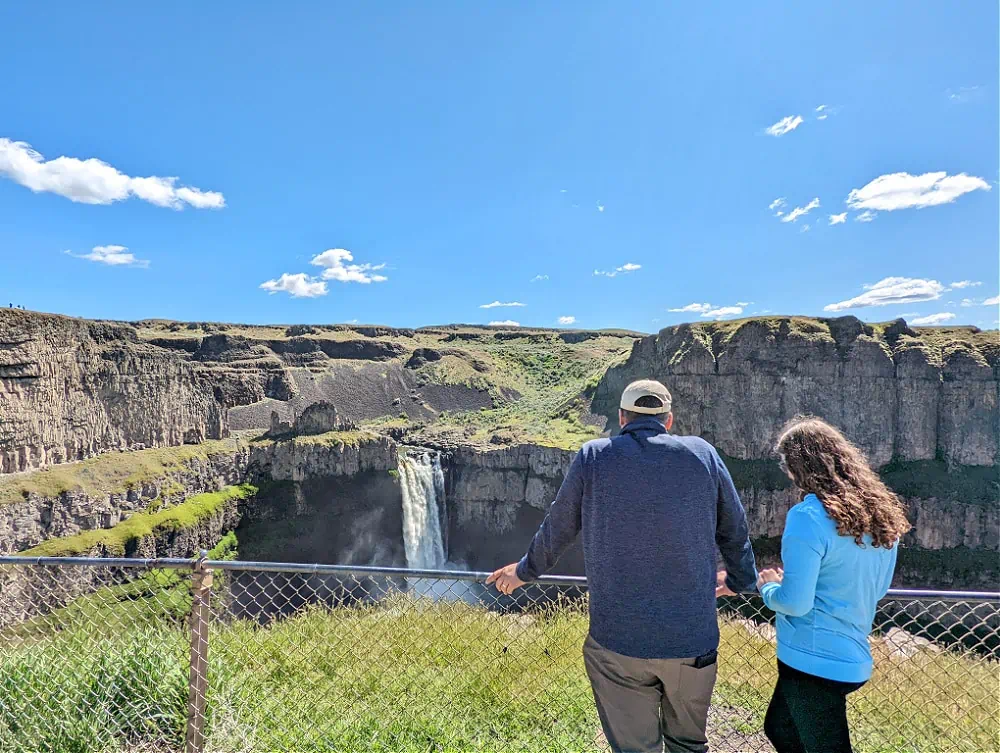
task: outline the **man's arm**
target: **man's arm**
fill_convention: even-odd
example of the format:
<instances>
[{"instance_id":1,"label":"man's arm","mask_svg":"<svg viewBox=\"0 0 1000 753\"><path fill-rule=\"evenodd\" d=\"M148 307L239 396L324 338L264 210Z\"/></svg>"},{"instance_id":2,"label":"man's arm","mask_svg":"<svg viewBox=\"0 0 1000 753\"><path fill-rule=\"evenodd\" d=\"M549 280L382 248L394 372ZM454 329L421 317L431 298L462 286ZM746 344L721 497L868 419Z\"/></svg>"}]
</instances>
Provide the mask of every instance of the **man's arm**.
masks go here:
<instances>
[{"instance_id":1,"label":"man's arm","mask_svg":"<svg viewBox=\"0 0 1000 753\"><path fill-rule=\"evenodd\" d=\"M577 536L582 525L582 502L584 485L582 450L575 457L557 494L543 522L534 537L524 557L519 561L493 572L486 584L496 583L499 591L509 593L524 584L533 581L552 568Z\"/></svg>"},{"instance_id":2,"label":"man's arm","mask_svg":"<svg viewBox=\"0 0 1000 753\"><path fill-rule=\"evenodd\" d=\"M726 566L725 588L735 593L753 591L758 577L754 555L749 536L749 529L745 511L728 470L720 458L716 454L715 459L718 472L718 493L716 541Z\"/></svg>"}]
</instances>

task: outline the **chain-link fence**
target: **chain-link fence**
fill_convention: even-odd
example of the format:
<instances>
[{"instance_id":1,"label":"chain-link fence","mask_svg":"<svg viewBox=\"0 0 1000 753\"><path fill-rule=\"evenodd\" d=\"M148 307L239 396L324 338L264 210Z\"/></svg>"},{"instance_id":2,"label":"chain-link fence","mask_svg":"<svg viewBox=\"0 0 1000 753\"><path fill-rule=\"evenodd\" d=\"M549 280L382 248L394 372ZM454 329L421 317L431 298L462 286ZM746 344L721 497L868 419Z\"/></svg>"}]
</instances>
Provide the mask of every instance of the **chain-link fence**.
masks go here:
<instances>
[{"instance_id":1,"label":"chain-link fence","mask_svg":"<svg viewBox=\"0 0 1000 753\"><path fill-rule=\"evenodd\" d=\"M552 578L505 598L482 584L485 574L228 562L0 558L0 751L28 753L331 751L597 751L605 748L580 654L587 627L587 593L584 579ZM894 591L880 605L871 642L876 668L871 682L851 696L849 707L857 751L1000 751L1000 594ZM710 722L711 748L716 751L770 751L760 728L775 679L773 615L754 597L720 600L720 666Z\"/></svg>"}]
</instances>

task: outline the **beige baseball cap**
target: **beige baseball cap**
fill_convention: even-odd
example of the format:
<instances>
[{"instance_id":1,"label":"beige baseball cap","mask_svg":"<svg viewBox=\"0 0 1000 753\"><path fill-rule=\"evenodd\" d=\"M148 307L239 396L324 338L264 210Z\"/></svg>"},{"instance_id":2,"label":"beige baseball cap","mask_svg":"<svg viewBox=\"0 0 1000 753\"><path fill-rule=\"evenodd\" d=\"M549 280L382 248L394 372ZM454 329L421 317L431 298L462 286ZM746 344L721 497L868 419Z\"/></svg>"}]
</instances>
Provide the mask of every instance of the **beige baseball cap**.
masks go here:
<instances>
[{"instance_id":1,"label":"beige baseball cap","mask_svg":"<svg viewBox=\"0 0 1000 753\"><path fill-rule=\"evenodd\" d=\"M636 413L656 415L669 412L671 408L672 398L666 387L658 381L646 379L632 382L626 388L622 394L620 405L621 409ZM637 406L636 403L641 397L654 397L659 401L660 405L656 407L649 407Z\"/></svg>"}]
</instances>

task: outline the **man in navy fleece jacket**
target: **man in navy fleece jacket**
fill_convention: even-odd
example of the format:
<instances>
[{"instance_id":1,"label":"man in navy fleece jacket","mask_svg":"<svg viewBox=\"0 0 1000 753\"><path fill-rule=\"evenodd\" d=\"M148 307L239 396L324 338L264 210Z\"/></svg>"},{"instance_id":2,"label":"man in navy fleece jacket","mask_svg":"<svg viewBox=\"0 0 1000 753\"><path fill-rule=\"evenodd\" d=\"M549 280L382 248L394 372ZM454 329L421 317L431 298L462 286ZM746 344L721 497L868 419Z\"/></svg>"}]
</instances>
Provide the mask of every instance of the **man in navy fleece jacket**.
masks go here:
<instances>
[{"instance_id":1,"label":"man in navy fleece jacket","mask_svg":"<svg viewBox=\"0 0 1000 753\"><path fill-rule=\"evenodd\" d=\"M698 437L678 437L667 433L673 422L670 394L661 383L645 379L628 386L621 397L619 436L587 442L575 457L555 500L523 559L493 573L488 582L507 595L550 569L581 531L590 596L590 631L583 653L606 737L615 752L671 751L705 751L708 706L715 681L719 634L716 609L716 594L753 590L757 576L745 512L729 473L713 446ZM726 564L725 586L717 584L716 547Z\"/></svg>"}]
</instances>

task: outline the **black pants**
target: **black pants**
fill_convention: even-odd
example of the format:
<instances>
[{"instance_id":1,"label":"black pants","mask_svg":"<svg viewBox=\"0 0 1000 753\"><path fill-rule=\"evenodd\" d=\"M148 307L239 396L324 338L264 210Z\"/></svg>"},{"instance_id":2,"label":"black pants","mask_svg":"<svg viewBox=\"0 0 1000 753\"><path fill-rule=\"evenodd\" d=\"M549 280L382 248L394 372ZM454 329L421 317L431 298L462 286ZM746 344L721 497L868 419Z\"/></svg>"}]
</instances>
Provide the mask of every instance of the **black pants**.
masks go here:
<instances>
[{"instance_id":1,"label":"black pants","mask_svg":"<svg viewBox=\"0 0 1000 753\"><path fill-rule=\"evenodd\" d=\"M822 678L799 671L779 661L778 666L779 678L765 718L764 732L778 753L852 753L846 710L846 697L865 683L845 683Z\"/></svg>"}]
</instances>

